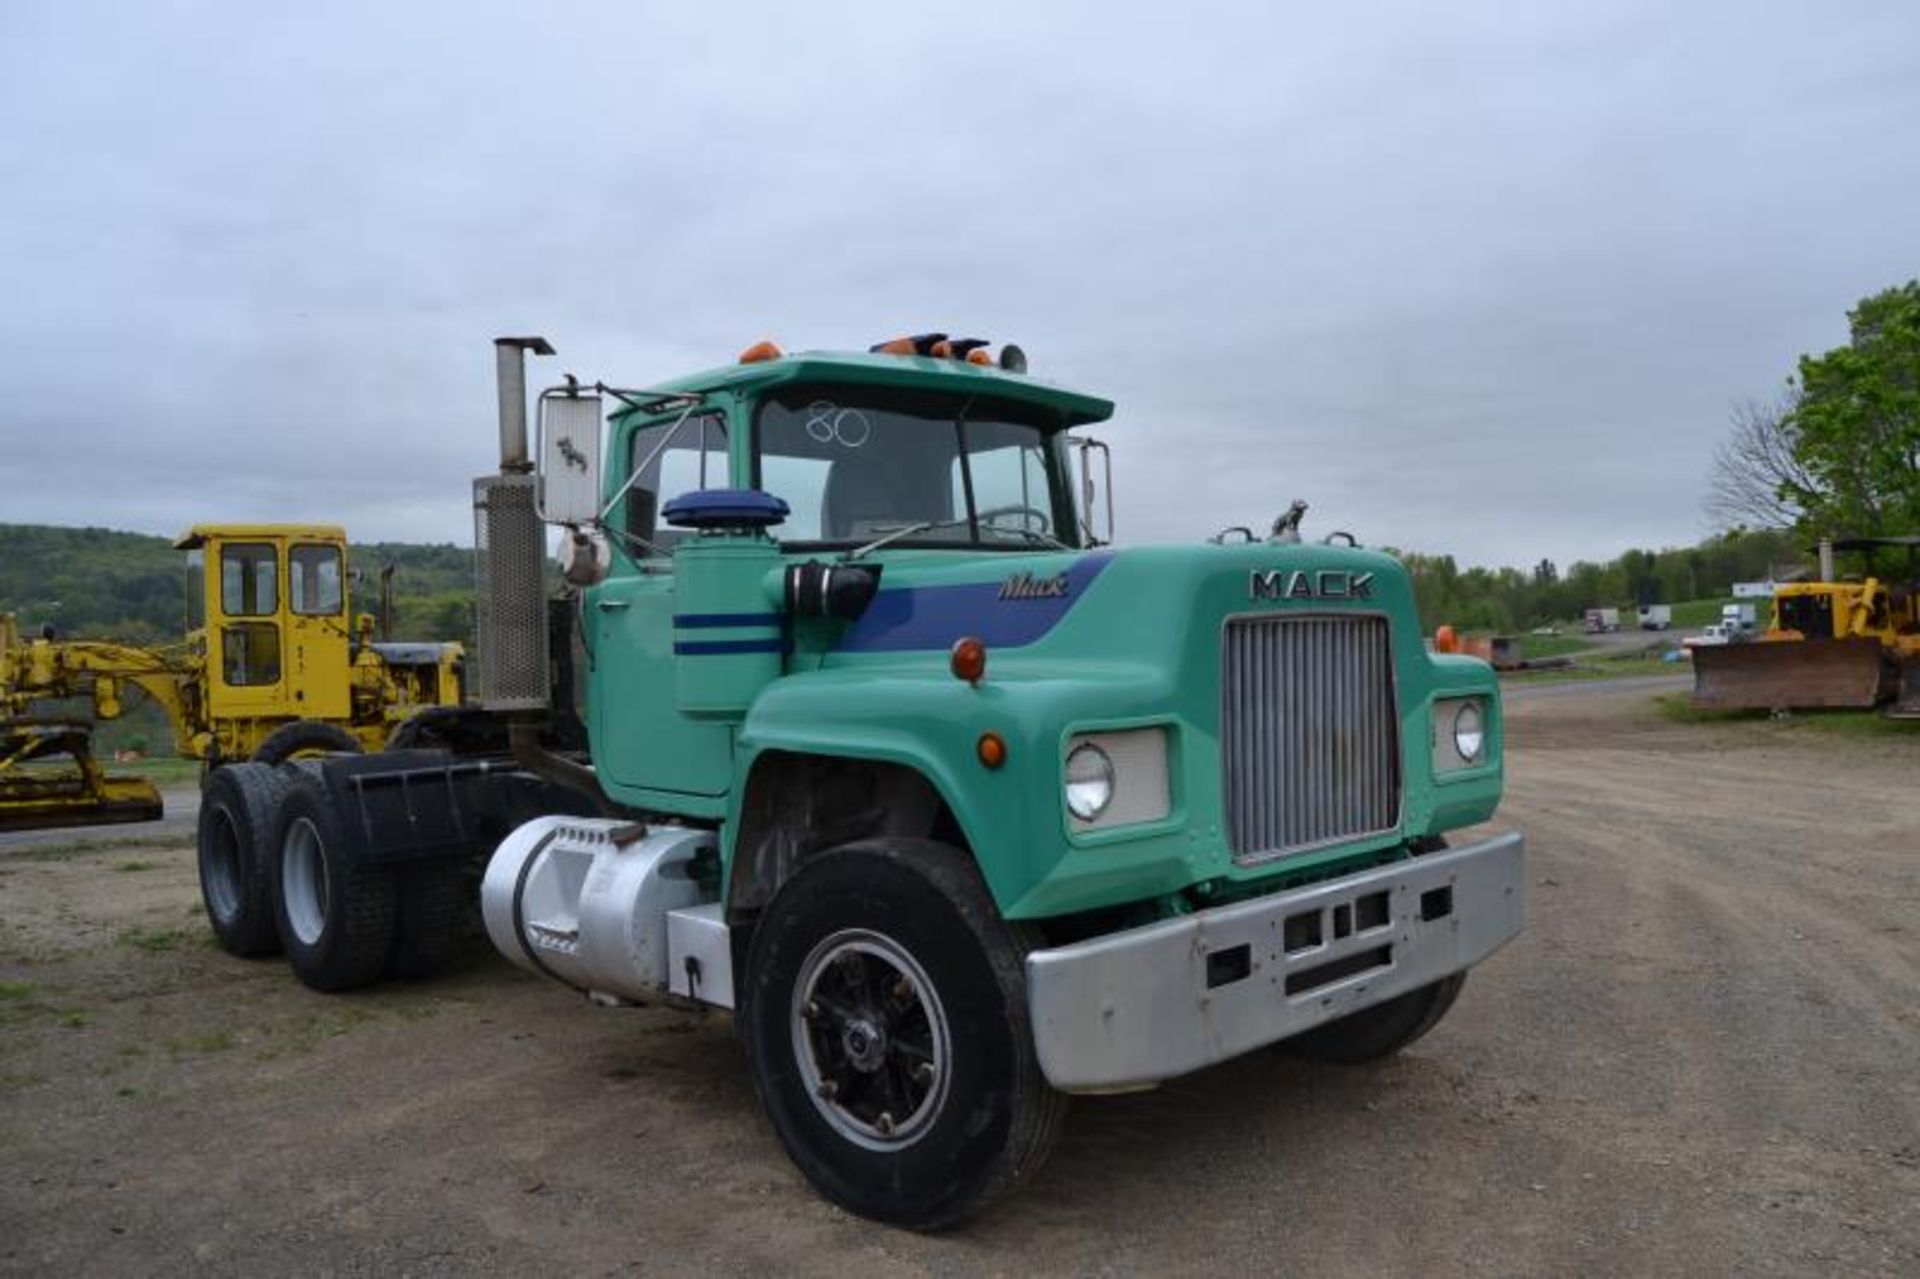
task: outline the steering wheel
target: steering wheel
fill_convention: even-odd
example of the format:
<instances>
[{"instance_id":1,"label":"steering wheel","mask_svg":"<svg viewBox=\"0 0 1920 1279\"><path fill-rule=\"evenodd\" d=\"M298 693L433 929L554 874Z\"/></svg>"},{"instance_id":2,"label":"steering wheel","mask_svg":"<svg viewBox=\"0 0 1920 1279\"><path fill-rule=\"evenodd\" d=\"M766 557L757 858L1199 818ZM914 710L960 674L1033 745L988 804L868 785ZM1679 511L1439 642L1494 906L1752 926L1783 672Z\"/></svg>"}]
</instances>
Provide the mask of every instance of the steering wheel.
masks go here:
<instances>
[{"instance_id":1,"label":"steering wheel","mask_svg":"<svg viewBox=\"0 0 1920 1279\"><path fill-rule=\"evenodd\" d=\"M1019 503L1014 503L978 511L977 518L984 524L991 524L1001 516L1020 516L1022 529L1030 533L1049 533L1051 526L1051 518L1047 512Z\"/></svg>"}]
</instances>

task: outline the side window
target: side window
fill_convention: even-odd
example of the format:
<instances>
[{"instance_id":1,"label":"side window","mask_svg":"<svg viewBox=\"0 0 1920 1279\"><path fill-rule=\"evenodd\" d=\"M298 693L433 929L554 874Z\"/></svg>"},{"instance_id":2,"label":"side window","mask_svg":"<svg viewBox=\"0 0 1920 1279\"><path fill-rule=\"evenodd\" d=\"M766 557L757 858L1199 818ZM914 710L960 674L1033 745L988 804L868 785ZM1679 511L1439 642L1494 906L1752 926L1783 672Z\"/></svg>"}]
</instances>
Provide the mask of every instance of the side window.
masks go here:
<instances>
[{"instance_id":1,"label":"side window","mask_svg":"<svg viewBox=\"0 0 1920 1279\"><path fill-rule=\"evenodd\" d=\"M333 616L341 613L344 602L340 553L338 547L321 545L296 545L290 550L288 587L292 612L306 616Z\"/></svg>"},{"instance_id":2,"label":"side window","mask_svg":"<svg viewBox=\"0 0 1920 1279\"><path fill-rule=\"evenodd\" d=\"M273 616L277 610L277 566L272 544L228 543L219 549L222 592L222 610L229 617Z\"/></svg>"},{"instance_id":3,"label":"side window","mask_svg":"<svg viewBox=\"0 0 1920 1279\"><path fill-rule=\"evenodd\" d=\"M232 687L271 685L280 681L280 643L279 628L272 624L242 623L220 627L222 672L223 682Z\"/></svg>"},{"instance_id":4,"label":"side window","mask_svg":"<svg viewBox=\"0 0 1920 1279\"><path fill-rule=\"evenodd\" d=\"M627 529L631 534L670 552L682 533L663 524L659 512L664 503L690 491L730 487L726 429L721 414L711 413L688 419L674 430L676 418L643 428L632 436L628 468L643 468L626 497ZM671 430L671 440L660 448Z\"/></svg>"},{"instance_id":5,"label":"side window","mask_svg":"<svg viewBox=\"0 0 1920 1279\"><path fill-rule=\"evenodd\" d=\"M205 625L205 578L206 570L204 550L198 546L186 552L185 584L186 596L185 609L186 629L191 632Z\"/></svg>"}]
</instances>

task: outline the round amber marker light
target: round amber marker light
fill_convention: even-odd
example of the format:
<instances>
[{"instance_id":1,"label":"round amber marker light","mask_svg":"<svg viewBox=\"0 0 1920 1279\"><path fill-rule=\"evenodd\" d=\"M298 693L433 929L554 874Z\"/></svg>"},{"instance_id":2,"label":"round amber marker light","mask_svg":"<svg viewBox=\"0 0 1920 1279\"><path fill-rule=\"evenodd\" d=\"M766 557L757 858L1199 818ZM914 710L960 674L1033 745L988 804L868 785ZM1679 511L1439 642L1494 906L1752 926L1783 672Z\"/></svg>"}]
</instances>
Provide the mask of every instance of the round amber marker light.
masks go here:
<instances>
[{"instance_id":1,"label":"round amber marker light","mask_svg":"<svg viewBox=\"0 0 1920 1279\"><path fill-rule=\"evenodd\" d=\"M982 764L989 769L998 769L1004 765L1007 757L1007 747L1005 741L999 734L990 731L982 734L977 742L977 754Z\"/></svg>"},{"instance_id":2,"label":"round amber marker light","mask_svg":"<svg viewBox=\"0 0 1920 1279\"><path fill-rule=\"evenodd\" d=\"M971 684L976 684L983 678L986 664L986 650L983 642L976 637L966 636L957 640L952 647L950 654L950 667L954 677Z\"/></svg>"}]
</instances>

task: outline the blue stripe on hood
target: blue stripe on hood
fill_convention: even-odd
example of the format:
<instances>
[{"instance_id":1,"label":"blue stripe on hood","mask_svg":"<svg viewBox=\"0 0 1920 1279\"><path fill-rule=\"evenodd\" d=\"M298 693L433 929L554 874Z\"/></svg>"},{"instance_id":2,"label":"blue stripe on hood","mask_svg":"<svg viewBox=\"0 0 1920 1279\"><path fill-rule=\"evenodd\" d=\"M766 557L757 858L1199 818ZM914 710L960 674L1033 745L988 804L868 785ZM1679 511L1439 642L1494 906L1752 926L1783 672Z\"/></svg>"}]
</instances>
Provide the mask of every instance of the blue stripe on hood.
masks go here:
<instances>
[{"instance_id":1,"label":"blue stripe on hood","mask_svg":"<svg viewBox=\"0 0 1920 1279\"><path fill-rule=\"evenodd\" d=\"M948 649L960 637L971 635L980 639L991 649L1023 646L1041 639L1068 614L1089 585L1113 558L1110 551L1082 556L1063 573L1068 582L1064 595L1046 598L1001 599L1004 577L985 582L882 589L859 619L850 626L836 649L842 652L889 652ZM1016 566L1006 577L1029 570Z\"/></svg>"}]
</instances>

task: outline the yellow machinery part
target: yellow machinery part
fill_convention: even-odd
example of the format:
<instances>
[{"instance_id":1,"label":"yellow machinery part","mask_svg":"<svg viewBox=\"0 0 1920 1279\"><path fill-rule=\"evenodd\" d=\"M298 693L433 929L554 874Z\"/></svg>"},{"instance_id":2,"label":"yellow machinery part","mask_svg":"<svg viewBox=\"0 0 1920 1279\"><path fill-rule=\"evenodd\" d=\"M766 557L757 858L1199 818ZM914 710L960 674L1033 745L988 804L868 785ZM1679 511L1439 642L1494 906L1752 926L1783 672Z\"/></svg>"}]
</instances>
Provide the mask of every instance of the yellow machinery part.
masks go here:
<instances>
[{"instance_id":1,"label":"yellow machinery part","mask_svg":"<svg viewBox=\"0 0 1920 1279\"><path fill-rule=\"evenodd\" d=\"M163 806L158 790L144 778L107 776L91 755L87 726L60 722L0 721L0 832L152 821L162 816ZM65 765L49 763L63 755L72 762Z\"/></svg>"},{"instance_id":2,"label":"yellow machinery part","mask_svg":"<svg viewBox=\"0 0 1920 1279\"><path fill-rule=\"evenodd\" d=\"M1894 702L1885 713L1892 718L1920 720L1920 651L1905 654L1900 663L1899 678Z\"/></svg>"},{"instance_id":3,"label":"yellow machinery part","mask_svg":"<svg viewBox=\"0 0 1920 1279\"><path fill-rule=\"evenodd\" d=\"M1723 710L1746 709L1773 710L1837 708L1872 708L1891 693L1892 667L1885 645L1877 638L1842 639L1784 640L1696 647L1692 653L1695 677L1693 706Z\"/></svg>"}]
</instances>

